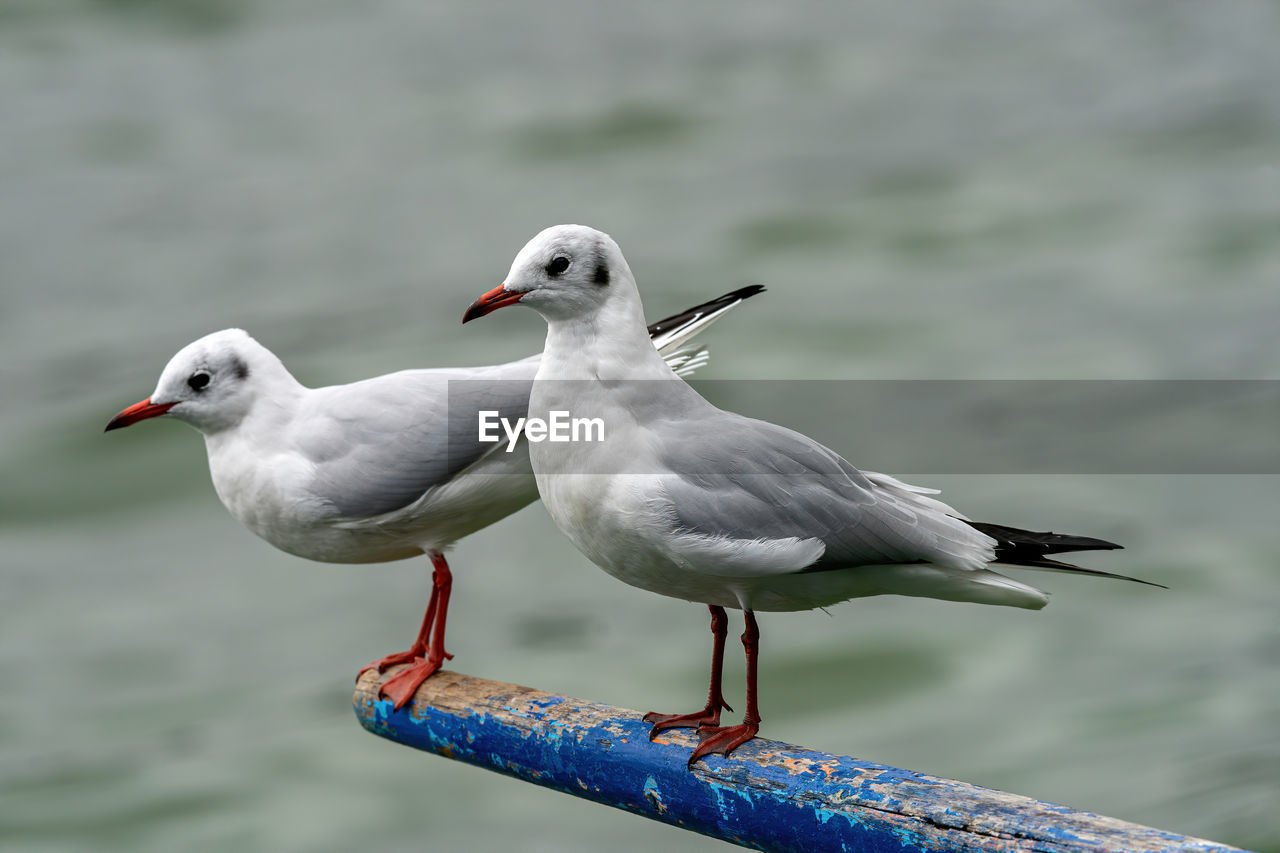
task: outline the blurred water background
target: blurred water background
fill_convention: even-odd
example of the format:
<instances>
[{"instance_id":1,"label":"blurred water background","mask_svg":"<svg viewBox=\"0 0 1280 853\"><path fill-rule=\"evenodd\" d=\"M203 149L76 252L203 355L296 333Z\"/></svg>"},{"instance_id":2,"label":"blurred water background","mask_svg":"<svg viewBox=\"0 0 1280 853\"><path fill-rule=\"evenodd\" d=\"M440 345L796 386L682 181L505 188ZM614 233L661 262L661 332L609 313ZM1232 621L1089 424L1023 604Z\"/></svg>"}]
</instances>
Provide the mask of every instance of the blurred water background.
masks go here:
<instances>
[{"instance_id":1,"label":"blurred water background","mask_svg":"<svg viewBox=\"0 0 1280 853\"><path fill-rule=\"evenodd\" d=\"M1280 9L1273 2L982 2L531 4L211 0L0 0L0 845L7 850L713 850L720 844L370 738L353 720L349 699L356 667L410 641L429 588L426 560L358 567L313 564L275 551L232 521L211 491L200 437L179 423L155 422L103 436L108 417L149 393L168 356L198 335L244 326L312 386L413 366L489 363L537 351L544 327L530 312L508 311L462 329L462 309L503 276L514 253L542 226L573 220L610 230L628 255L653 318L731 288L760 281L770 289L715 330L709 378L1054 379L1276 379L1280 374ZM762 702L766 736L1004 789L1253 848L1280 851L1280 601L1277 476L1027 475L918 475L976 518L1104 536L1129 548L1088 562L1170 585L1170 591L1055 576L1020 576L1056 593L1042 613L893 598L862 600L821 613L763 615ZM694 707L706 689L706 610L625 587L587 564L534 506L458 546L450 634L457 670L646 710ZM735 408L794 425L793 413L742 386ZM852 428L828 441L870 469ZM741 694L741 655L730 655L728 696Z\"/></svg>"}]
</instances>

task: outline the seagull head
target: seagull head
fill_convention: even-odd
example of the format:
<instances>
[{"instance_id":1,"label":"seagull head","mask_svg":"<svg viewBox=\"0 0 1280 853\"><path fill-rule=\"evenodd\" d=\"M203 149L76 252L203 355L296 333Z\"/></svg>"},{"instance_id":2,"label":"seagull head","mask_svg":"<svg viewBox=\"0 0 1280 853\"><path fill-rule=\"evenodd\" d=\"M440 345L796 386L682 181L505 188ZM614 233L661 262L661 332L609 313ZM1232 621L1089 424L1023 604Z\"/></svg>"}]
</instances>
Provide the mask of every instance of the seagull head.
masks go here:
<instances>
[{"instance_id":1,"label":"seagull head","mask_svg":"<svg viewBox=\"0 0 1280 853\"><path fill-rule=\"evenodd\" d=\"M625 297L628 289L634 293L634 279L619 247L609 235L589 227L578 225L558 225L546 229L534 237L517 255L503 283L484 294L469 307L463 318L464 323L509 305L520 303L533 308L549 320L583 316L595 313L612 300Z\"/></svg>"},{"instance_id":2,"label":"seagull head","mask_svg":"<svg viewBox=\"0 0 1280 853\"><path fill-rule=\"evenodd\" d=\"M187 422L205 434L211 434L237 425L251 409L261 382L260 374L284 369L273 355L241 329L226 329L203 337L181 349L166 365L151 396L119 412L105 428L110 431L150 418L168 416Z\"/></svg>"}]
</instances>

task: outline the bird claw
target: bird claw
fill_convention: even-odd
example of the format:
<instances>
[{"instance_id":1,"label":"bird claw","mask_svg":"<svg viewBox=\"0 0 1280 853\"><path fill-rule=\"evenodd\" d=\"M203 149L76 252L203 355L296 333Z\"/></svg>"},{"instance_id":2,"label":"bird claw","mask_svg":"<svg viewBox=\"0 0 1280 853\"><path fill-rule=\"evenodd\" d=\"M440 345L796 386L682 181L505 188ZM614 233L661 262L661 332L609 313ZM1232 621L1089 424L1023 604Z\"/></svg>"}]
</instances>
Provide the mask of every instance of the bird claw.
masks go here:
<instances>
[{"instance_id":1,"label":"bird claw","mask_svg":"<svg viewBox=\"0 0 1280 853\"><path fill-rule=\"evenodd\" d=\"M398 711L411 701L420 686L441 668L444 655L438 656L432 655L426 658L418 657L407 667L394 675L379 687L379 695L392 699L394 710Z\"/></svg>"},{"instance_id":2,"label":"bird claw","mask_svg":"<svg viewBox=\"0 0 1280 853\"><path fill-rule=\"evenodd\" d=\"M656 712L649 712L641 719L647 723L651 723L652 727L649 733L649 740L652 741L660 732L675 728L697 728L700 732L705 726L719 726L720 711L709 708L705 708L699 711L687 714L660 714ZM732 711L727 705L722 707Z\"/></svg>"},{"instance_id":3,"label":"bird claw","mask_svg":"<svg viewBox=\"0 0 1280 853\"><path fill-rule=\"evenodd\" d=\"M756 737L759 728L758 724L744 724L723 727L709 726L699 728L698 733L700 744L694 751L688 761L688 765L691 770L696 761L710 754L720 754L726 757L736 748Z\"/></svg>"},{"instance_id":4,"label":"bird claw","mask_svg":"<svg viewBox=\"0 0 1280 853\"><path fill-rule=\"evenodd\" d=\"M380 674L389 667L411 662L422 659L426 652L426 648L412 648L406 651L390 654L371 662L360 669L357 674L357 679L370 669L376 669Z\"/></svg>"}]
</instances>

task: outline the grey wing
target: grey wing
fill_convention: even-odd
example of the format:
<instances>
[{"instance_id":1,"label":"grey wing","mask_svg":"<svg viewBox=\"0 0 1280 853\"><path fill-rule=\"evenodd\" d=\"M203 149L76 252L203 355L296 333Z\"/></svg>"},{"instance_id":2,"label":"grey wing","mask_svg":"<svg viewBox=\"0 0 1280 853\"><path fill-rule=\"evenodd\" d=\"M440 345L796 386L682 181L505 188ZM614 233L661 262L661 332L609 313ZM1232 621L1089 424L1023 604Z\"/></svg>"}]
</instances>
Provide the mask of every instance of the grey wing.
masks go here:
<instances>
[{"instance_id":1,"label":"grey wing","mask_svg":"<svg viewBox=\"0 0 1280 853\"><path fill-rule=\"evenodd\" d=\"M480 441L479 412L489 410L510 421L526 415L536 358L510 364L469 370L434 370L406 371L352 384L319 390L306 433L298 441L316 469L310 490L343 518L369 518L401 509L443 485L490 453L504 451L507 441Z\"/></svg>"},{"instance_id":2,"label":"grey wing","mask_svg":"<svg viewBox=\"0 0 1280 853\"><path fill-rule=\"evenodd\" d=\"M819 557L802 570L924 561L957 568L980 569L994 557L994 541L954 516L942 502L915 496L910 488L880 474L870 479L836 453L803 435L773 424L714 409L714 415L682 423L683 436L664 442L663 468L675 473L664 478L667 512L679 532L718 539L742 541L817 540L824 546ZM796 567L778 566L777 572L795 571Z\"/></svg>"}]
</instances>

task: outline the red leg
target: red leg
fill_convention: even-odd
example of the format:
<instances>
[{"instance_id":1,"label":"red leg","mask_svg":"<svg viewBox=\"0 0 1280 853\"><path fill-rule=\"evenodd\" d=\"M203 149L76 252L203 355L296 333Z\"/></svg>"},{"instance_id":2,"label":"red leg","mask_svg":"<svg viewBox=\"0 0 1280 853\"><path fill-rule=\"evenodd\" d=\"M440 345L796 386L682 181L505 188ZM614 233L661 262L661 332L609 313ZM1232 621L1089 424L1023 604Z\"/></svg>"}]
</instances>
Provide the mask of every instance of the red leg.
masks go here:
<instances>
[{"instance_id":1,"label":"red leg","mask_svg":"<svg viewBox=\"0 0 1280 853\"><path fill-rule=\"evenodd\" d=\"M433 574L433 596L438 596L438 610L431 643L427 658L435 662L435 669L439 668L445 659L452 659L453 655L445 651L444 640L452 580L451 572L442 554L433 554L432 559L435 570Z\"/></svg>"},{"instance_id":2,"label":"red leg","mask_svg":"<svg viewBox=\"0 0 1280 853\"><path fill-rule=\"evenodd\" d=\"M759 632L753 612L744 610L745 630L741 636L746 658L746 708L742 724L736 726L718 727L704 727L699 729L700 743L689 759L690 768L700 758L713 753L717 753L728 756L731 751L757 736L760 720L757 702L757 668Z\"/></svg>"},{"instance_id":3,"label":"red leg","mask_svg":"<svg viewBox=\"0 0 1280 853\"><path fill-rule=\"evenodd\" d=\"M364 666L358 671L357 678L370 669L376 668L379 673L383 672L387 667L409 662L422 657L426 654L429 639L437 608L438 597L434 583L422 624L414 642L408 650L387 655Z\"/></svg>"},{"instance_id":4,"label":"red leg","mask_svg":"<svg viewBox=\"0 0 1280 853\"><path fill-rule=\"evenodd\" d=\"M454 657L444 649L444 637L452 579L448 565L442 554L433 552L430 557L434 567L431 599L417 640L409 651L389 656L378 663L392 659L394 663L411 663L380 686L380 694L392 699L396 711L408 703L424 681L439 670L444 660Z\"/></svg>"},{"instance_id":5,"label":"red leg","mask_svg":"<svg viewBox=\"0 0 1280 853\"><path fill-rule=\"evenodd\" d=\"M700 711L680 715L651 712L645 715L643 721L654 724L649 735L651 741L659 732L672 728L718 726L721 709L733 710L725 702L722 695L722 675L724 648L727 631L727 618L724 608L710 604L711 630L713 634L713 650L708 698L706 706Z\"/></svg>"}]
</instances>

